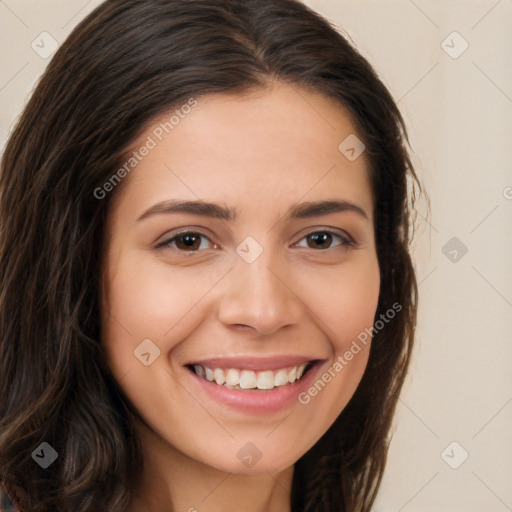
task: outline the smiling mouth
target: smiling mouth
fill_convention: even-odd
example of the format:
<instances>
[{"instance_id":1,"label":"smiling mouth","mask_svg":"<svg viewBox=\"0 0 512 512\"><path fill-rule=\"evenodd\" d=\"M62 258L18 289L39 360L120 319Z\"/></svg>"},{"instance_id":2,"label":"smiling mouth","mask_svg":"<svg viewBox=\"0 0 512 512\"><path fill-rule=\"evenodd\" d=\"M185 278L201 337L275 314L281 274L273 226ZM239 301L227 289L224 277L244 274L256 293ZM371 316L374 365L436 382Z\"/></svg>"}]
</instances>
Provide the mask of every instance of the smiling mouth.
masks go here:
<instances>
[{"instance_id":1,"label":"smiling mouth","mask_svg":"<svg viewBox=\"0 0 512 512\"><path fill-rule=\"evenodd\" d=\"M202 364L193 364L187 365L187 368L197 375L205 380L227 388L244 391L269 391L289 385L302 379L310 370L314 365L316 361L310 361L299 365L273 370L256 371L233 368L226 369L216 368L211 368Z\"/></svg>"}]
</instances>

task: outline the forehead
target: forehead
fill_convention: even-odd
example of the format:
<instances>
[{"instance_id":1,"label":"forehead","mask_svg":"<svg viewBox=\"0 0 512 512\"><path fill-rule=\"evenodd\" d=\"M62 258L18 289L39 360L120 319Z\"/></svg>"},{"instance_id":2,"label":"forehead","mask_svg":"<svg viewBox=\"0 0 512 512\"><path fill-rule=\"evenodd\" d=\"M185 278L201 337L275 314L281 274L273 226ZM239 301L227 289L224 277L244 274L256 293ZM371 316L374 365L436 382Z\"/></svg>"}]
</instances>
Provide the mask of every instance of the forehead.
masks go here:
<instances>
[{"instance_id":1,"label":"forehead","mask_svg":"<svg viewBox=\"0 0 512 512\"><path fill-rule=\"evenodd\" d=\"M371 189L368 179L368 166L364 154L352 161L340 149L340 144L349 137L363 138L357 131L347 110L336 101L314 92L286 84L274 84L271 88L251 90L242 94L212 94L199 98L194 107L181 110L179 106L172 111L155 117L133 145L132 151L149 144L151 148L130 175L123 194L132 206L147 207L150 203L176 198L196 199L201 198L233 204L245 204L253 212L264 206L296 202L302 197L312 201L318 196L338 194L344 198L360 202L371 215Z\"/></svg>"}]
</instances>

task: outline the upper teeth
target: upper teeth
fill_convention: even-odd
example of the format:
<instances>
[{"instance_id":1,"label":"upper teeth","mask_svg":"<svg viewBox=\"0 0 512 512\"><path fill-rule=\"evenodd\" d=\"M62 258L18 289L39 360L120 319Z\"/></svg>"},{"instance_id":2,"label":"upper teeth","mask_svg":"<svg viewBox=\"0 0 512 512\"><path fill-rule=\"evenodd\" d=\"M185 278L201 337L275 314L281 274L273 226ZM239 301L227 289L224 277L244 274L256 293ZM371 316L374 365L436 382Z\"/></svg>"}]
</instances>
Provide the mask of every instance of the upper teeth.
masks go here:
<instances>
[{"instance_id":1,"label":"upper teeth","mask_svg":"<svg viewBox=\"0 0 512 512\"><path fill-rule=\"evenodd\" d=\"M203 365L196 364L192 367L195 373L209 381L216 382L216 384L239 389L255 389L266 390L292 383L302 377L308 363L304 363L298 366L280 369L276 371L269 370L256 372L251 370L242 370L231 368L226 370L218 368L213 369Z\"/></svg>"}]
</instances>

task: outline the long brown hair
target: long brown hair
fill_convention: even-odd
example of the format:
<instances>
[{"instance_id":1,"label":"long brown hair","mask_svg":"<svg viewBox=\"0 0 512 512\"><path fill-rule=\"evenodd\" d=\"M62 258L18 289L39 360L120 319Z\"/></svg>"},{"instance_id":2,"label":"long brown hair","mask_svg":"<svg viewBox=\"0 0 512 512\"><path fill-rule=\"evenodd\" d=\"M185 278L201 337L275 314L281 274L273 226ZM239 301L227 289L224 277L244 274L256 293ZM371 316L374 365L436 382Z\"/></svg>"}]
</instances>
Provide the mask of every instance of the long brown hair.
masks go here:
<instances>
[{"instance_id":1,"label":"long brown hair","mask_svg":"<svg viewBox=\"0 0 512 512\"><path fill-rule=\"evenodd\" d=\"M105 364L102 352L99 307L100 249L105 240L104 225L109 207L119 188L99 200L95 193L123 163L123 153L153 118L191 99L213 93L240 92L278 80L324 94L347 108L365 143L375 204L375 232L381 280L376 320L398 302L402 309L393 320L374 333L367 369L355 394L328 432L295 465L291 500L293 512L369 511L379 487L386 461L392 419L411 356L417 308L417 286L409 252L411 216L415 194L408 189L408 177L416 190L421 190L409 157L406 127L395 102L370 65L329 22L296 0L107 0L82 21L55 54L10 137L1 162L0 189L0 478L12 489L27 512L69 511L84 512L125 512L144 459L127 402ZM58 452L58 460L43 471L30 455L44 441Z\"/></svg>"}]
</instances>

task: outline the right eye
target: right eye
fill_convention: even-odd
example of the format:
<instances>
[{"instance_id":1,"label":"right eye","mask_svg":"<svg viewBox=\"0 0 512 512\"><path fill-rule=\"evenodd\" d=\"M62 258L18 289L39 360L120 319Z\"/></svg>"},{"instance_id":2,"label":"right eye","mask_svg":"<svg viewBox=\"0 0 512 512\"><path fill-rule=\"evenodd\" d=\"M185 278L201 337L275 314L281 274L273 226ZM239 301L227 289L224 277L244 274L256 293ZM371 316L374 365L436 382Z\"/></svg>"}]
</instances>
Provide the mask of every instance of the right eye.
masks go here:
<instances>
[{"instance_id":1,"label":"right eye","mask_svg":"<svg viewBox=\"0 0 512 512\"><path fill-rule=\"evenodd\" d=\"M219 246L213 243L205 234L192 231L185 231L180 233L179 233L157 245L157 249L169 249L184 252L192 253L199 252L208 248L207 245L202 243L201 239L208 240L214 247L214 248Z\"/></svg>"}]
</instances>

